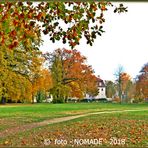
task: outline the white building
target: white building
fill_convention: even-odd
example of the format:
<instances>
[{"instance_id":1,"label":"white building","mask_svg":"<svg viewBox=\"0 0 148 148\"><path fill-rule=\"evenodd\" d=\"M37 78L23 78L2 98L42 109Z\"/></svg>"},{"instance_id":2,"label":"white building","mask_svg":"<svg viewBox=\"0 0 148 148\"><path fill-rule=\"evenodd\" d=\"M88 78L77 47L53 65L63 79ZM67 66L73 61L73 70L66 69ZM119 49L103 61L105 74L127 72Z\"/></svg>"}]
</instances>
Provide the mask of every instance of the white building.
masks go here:
<instances>
[{"instance_id":1,"label":"white building","mask_svg":"<svg viewBox=\"0 0 148 148\"><path fill-rule=\"evenodd\" d=\"M98 95L94 97L93 97L88 94L85 95L85 98L88 99L102 99L106 98L106 87L104 82L101 78L100 80L100 77L98 77Z\"/></svg>"},{"instance_id":2,"label":"white building","mask_svg":"<svg viewBox=\"0 0 148 148\"><path fill-rule=\"evenodd\" d=\"M96 99L106 98L106 87L104 81L102 79L98 78L98 94L99 95L95 96L95 100Z\"/></svg>"}]
</instances>

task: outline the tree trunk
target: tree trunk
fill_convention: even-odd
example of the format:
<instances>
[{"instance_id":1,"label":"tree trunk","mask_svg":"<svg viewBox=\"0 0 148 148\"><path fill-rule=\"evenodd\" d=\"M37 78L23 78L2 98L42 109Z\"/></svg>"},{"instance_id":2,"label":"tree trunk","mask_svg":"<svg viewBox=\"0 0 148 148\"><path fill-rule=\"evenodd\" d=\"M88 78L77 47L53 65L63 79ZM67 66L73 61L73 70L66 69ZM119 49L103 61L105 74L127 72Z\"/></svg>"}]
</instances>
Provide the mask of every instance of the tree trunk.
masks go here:
<instances>
[{"instance_id":1,"label":"tree trunk","mask_svg":"<svg viewBox=\"0 0 148 148\"><path fill-rule=\"evenodd\" d=\"M32 95L32 104L34 104L34 95Z\"/></svg>"},{"instance_id":2,"label":"tree trunk","mask_svg":"<svg viewBox=\"0 0 148 148\"><path fill-rule=\"evenodd\" d=\"M2 95L1 104L6 104L6 98L3 96Z\"/></svg>"}]
</instances>

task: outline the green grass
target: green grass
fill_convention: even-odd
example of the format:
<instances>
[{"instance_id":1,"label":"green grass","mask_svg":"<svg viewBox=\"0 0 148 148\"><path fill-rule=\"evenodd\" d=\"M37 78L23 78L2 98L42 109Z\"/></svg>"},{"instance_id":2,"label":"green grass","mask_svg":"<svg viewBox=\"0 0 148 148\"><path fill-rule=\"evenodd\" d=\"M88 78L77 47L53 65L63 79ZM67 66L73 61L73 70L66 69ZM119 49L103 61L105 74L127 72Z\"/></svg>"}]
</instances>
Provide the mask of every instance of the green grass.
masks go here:
<instances>
[{"instance_id":1,"label":"green grass","mask_svg":"<svg viewBox=\"0 0 148 148\"><path fill-rule=\"evenodd\" d=\"M120 141L125 139L125 142L122 146L119 142L117 146L130 147L147 147L148 145L148 111L140 111L136 112L136 111L131 112L116 113L108 114L103 114L90 116L79 118L65 122L59 123L54 124L36 128L22 133L16 134L14 137L10 136L0 140L0 146L35 146L39 147L40 146L44 146L43 142L46 138L47 139L51 140L51 144L48 146L58 147L62 147L63 145L55 145L55 139L64 139L68 141L68 144L64 146L66 146L70 147L75 146L88 147L93 146L114 147L115 145L111 145L111 139L114 137ZM73 140L74 139L100 139L98 138L103 138L103 143L100 145L77 145L69 142Z\"/></svg>"},{"instance_id":2,"label":"green grass","mask_svg":"<svg viewBox=\"0 0 148 148\"><path fill-rule=\"evenodd\" d=\"M8 105L0 106L0 119L5 118L6 120L6 118L18 121L22 123L35 122L41 121L47 119L55 118L56 117L67 116L77 114L85 113L90 112L94 112L108 110L114 110L133 109L143 109L147 107L147 104L120 104L102 103L70 103L68 104L37 104L19 105Z\"/></svg>"},{"instance_id":3,"label":"green grass","mask_svg":"<svg viewBox=\"0 0 148 148\"><path fill-rule=\"evenodd\" d=\"M115 110L134 109L143 109L147 108L147 104L122 104L102 103L77 103L57 104L49 104L43 103L45 104L12 104L0 105L0 131L13 127L28 123L37 122L58 117L61 117L74 115L92 112L104 111L109 110Z\"/></svg>"}]
</instances>

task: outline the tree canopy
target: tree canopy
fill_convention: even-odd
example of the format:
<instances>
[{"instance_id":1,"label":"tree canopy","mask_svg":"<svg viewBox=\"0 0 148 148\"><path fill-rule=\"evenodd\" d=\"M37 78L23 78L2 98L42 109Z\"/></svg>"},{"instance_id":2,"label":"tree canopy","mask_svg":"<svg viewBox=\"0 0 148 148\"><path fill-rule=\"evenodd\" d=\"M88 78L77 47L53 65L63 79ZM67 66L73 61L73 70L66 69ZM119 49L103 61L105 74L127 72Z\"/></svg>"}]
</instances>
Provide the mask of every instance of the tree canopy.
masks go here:
<instances>
[{"instance_id":1,"label":"tree canopy","mask_svg":"<svg viewBox=\"0 0 148 148\"><path fill-rule=\"evenodd\" d=\"M48 53L44 54L45 59L49 62L49 68L51 72L53 80L53 84L52 93L54 97L55 101L54 99L55 102L60 101L65 102L68 97L73 97L82 98L84 97L86 93L92 96L95 96L97 93L97 78L94 74L92 67L86 64L86 57L80 54L80 52L76 50L58 49L52 53ZM91 82L90 80L91 78Z\"/></svg>"},{"instance_id":2,"label":"tree canopy","mask_svg":"<svg viewBox=\"0 0 148 148\"><path fill-rule=\"evenodd\" d=\"M20 2L1 2L0 5L0 96L3 100L10 99L14 100L18 100L18 98L32 100L34 95L39 88L35 84L36 80L40 82L46 77L46 72L42 70L42 66L44 59L42 58L42 54L39 50L39 48L42 43L41 34L43 33L49 35L52 42L62 40L64 44L68 43L71 48L73 48L79 44L81 38L84 36L86 39L87 44L92 45L97 36L103 34L103 23L105 22L104 13L110 7L115 7L114 12L126 12L127 8L120 4L119 7L114 6L111 2L107 2L103 1L99 2L46 2ZM65 83L69 83L69 77L74 78L68 73L68 79L59 78L63 76L62 72L64 71L60 70L58 79L64 81L60 84L65 86ZM79 90L85 87L78 83L74 82L70 84L74 86ZM93 73L91 67L85 65L83 68L89 73ZM95 93L94 89L86 88L87 91ZM75 62L73 69L78 69L78 65ZM46 86L42 86L42 90L47 90ZM75 75L74 74L74 70L73 72L71 68L71 74ZM44 72L45 77L41 77ZM54 69L55 60L52 68ZM68 89L67 84L65 89L63 90ZM56 59L60 63L60 59ZM26 90L30 90L28 94ZM94 76L91 77L95 80ZM60 64L57 66L61 67Z\"/></svg>"},{"instance_id":3,"label":"tree canopy","mask_svg":"<svg viewBox=\"0 0 148 148\"><path fill-rule=\"evenodd\" d=\"M146 65L145 63L140 71L140 75L138 75L137 80L136 87L137 93L137 97L142 99L143 101L144 98L148 98L148 63L146 63Z\"/></svg>"},{"instance_id":4,"label":"tree canopy","mask_svg":"<svg viewBox=\"0 0 148 148\"><path fill-rule=\"evenodd\" d=\"M102 28L103 28L102 23L105 22L104 14L103 13L108 10L108 7L115 7L114 12L126 12L127 8L120 4L119 7L114 6L111 2L102 1L100 2L40 2L36 3L30 2L8 2L0 4L0 36L1 36L0 40L1 44L6 46L11 49L17 47L21 43L25 45L28 49L33 39L38 46L41 40L40 38L41 34L41 30L45 34L49 34L51 42L62 39L63 43L68 42L72 49L75 45L79 44L79 40L84 36L86 39L88 44L92 45L97 35L101 35L103 31Z\"/></svg>"}]
</instances>

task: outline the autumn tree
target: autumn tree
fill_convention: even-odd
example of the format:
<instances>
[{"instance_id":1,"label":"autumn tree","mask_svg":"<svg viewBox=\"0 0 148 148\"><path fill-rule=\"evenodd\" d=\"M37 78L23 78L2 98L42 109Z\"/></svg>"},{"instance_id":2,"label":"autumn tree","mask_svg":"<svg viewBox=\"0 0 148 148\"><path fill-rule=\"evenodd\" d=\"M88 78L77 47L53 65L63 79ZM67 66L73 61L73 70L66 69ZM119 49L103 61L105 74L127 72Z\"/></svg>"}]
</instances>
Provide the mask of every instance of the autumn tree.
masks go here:
<instances>
[{"instance_id":1,"label":"autumn tree","mask_svg":"<svg viewBox=\"0 0 148 148\"><path fill-rule=\"evenodd\" d=\"M1 84L1 102L4 103L7 101L5 100L11 100L13 102L21 101L22 102L31 101L32 96L31 91L30 91L32 87L30 81L29 82L26 78L19 74L14 73L16 72L8 71L4 71L7 73L3 73L3 71L0 76L1 81L0 86Z\"/></svg>"},{"instance_id":2,"label":"autumn tree","mask_svg":"<svg viewBox=\"0 0 148 148\"><path fill-rule=\"evenodd\" d=\"M79 80L79 84L81 87L82 92L83 90L83 96L86 96L86 94L90 96L91 97L97 96L98 94L98 80L96 76L95 77L94 72L91 66L86 64L84 64L83 66L82 64L82 69L81 76Z\"/></svg>"},{"instance_id":3,"label":"autumn tree","mask_svg":"<svg viewBox=\"0 0 148 148\"><path fill-rule=\"evenodd\" d=\"M115 83L111 81L107 81L106 84L106 94L107 98L113 98L115 96L116 92L116 84Z\"/></svg>"},{"instance_id":4,"label":"autumn tree","mask_svg":"<svg viewBox=\"0 0 148 148\"><path fill-rule=\"evenodd\" d=\"M30 86L29 88L31 82L29 81L29 77L32 71L31 71L33 68L33 64L36 62L31 62L32 61L31 56L28 56L30 59L30 61L28 60L24 61L23 59L27 57L27 54L28 53L20 54L19 52L15 52L15 50L11 50L3 48L0 51L1 56L0 61L1 66L0 69L0 85L2 86L1 89L1 98L3 103L6 102L7 99L15 100L19 99L19 97L18 96L22 96L21 91L22 93L26 93L25 92L29 94L29 92L30 91L26 92L28 91L23 89L27 89L26 83L27 84L29 89L28 90L30 90ZM30 101L30 94L28 98L28 101ZM24 84L24 87L21 86ZM21 100L22 98L20 97L20 98ZM16 50L18 51L17 48ZM21 53L21 48L20 51ZM20 93L21 95L19 95ZM25 99L27 99L26 97ZM34 58L35 60L35 57Z\"/></svg>"},{"instance_id":5,"label":"autumn tree","mask_svg":"<svg viewBox=\"0 0 148 148\"><path fill-rule=\"evenodd\" d=\"M40 44L40 39L39 32L37 31L38 26L34 24L33 23L31 27L31 21L25 16L27 11L24 5L24 7L19 7L19 3L3 3L5 4L0 4L0 43L1 41L0 48L0 62L1 80L0 82L2 86L1 93L2 91L1 96L2 100L6 100L8 98L12 99L11 98L11 97L13 93L15 94L17 88L21 89L25 89L24 88L15 86L17 83L21 83L21 82L18 81L26 81L27 84L28 83L32 83L33 79L39 68L38 67L42 64L40 58L41 53L38 49L38 48ZM11 90L11 95L9 95L10 89L6 84L13 84ZM31 91L31 89L28 89L28 92ZM28 84L29 87L32 84ZM30 101L29 97L27 101ZM18 78L22 77L22 79ZM14 98L18 98L17 96Z\"/></svg>"},{"instance_id":6,"label":"autumn tree","mask_svg":"<svg viewBox=\"0 0 148 148\"><path fill-rule=\"evenodd\" d=\"M6 88L6 83L13 83L13 86L14 88L10 90L14 90L14 94L16 92L15 88L18 88L14 85L18 83L16 81L14 84L14 80L18 81L20 81L19 77L21 76L23 81L26 79L26 83L28 81L30 81L31 84L35 76L38 72L41 65L42 65L42 61L40 57L41 53L38 49L33 46L34 42L32 42L32 46L30 43L30 47L29 49L25 47L21 42L20 45L12 50L4 45L1 45L1 47L0 56L1 56L0 60L1 68L0 66L1 76L1 85L3 86L2 93L2 98L5 98L6 94L9 92L8 89L8 87ZM11 79L5 79L8 77L12 77L12 78L13 82L8 81ZM14 76L17 78L13 78ZM17 79L18 76L18 80Z\"/></svg>"},{"instance_id":7,"label":"autumn tree","mask_svg":"<svg viewBox=\"0 0 148 148\"><path fill-rule=\"evenodd\" d=\"M132 90L133 88L133 81L132 83L130 75L124 72L120 74L121 86L121 90L122 94L121 99L122 97L122 101L126 102L131 98L128 98L132 96L133 95L129 93L134 90Z\"/></svg>"},{"instance_id":8,"label":"autumn tree","mask_svg":"<svg viewBox=\"0 0 148 148\"><path fill-rule=\"evenodd\" d=\"M7 91L5 77L13 76L17 74L27 81L29 80L32 85L35 78L36 78L37 70L36 66L41 64L39 59L40 53L38 49L41 43L41 31L45 34L49 34L51 42L54 42L61 39L65 44L67 41L72 48L79 44L79 40L84 36L88 44L92 45L97 35L101 35L103 31L102 24L105 20L103 13L107 11L108 7L113 6L110 2L100 1L102 2L40 2L35 5L31 2L17 2L1 2L0 5L0 66L1 76L0 85L2 88L0 89L1 97L5 100L7 95ZM117 8L116 6L114 12L126 12L127 10L122 4ZM15 80L14 78L10 80Z\"/></svg>"},{"instance_id":9,"label":"autumn tree","mask_svg":"<svg viewBox=\"0 0 148 148\"><path fill-rule=\"evenodd\" d=\"M79 51L75 50L69 50L63 49L63 52L65 56L63 64L64 70L64 81L70 85L71 85L71 89L74 90L73 87L78 86L75 88L80 88L78 89L74 89L77 90L77 94L79 94L79 97L77 98L82 98L86 95L84 94L88 94L92 96L96 96L94 95L97 94L97 79L91 66L90 66L86 64L86 60L87 60L85 56L81 55L81 53ZM72 92L73 96L77 97L74 92ZM70 83L71 82L72 82L74 81L75 86ZM91 78L91 82L90 80Z\"/></svg>"},{"instance_id":10,"label":"autumn tree","mask_svg":"<svg viewBox=\"0 0 148 148\"><path fill-rule=\"evenodd\" d=\"M52 87L51 92L52 94L54 99L53 100L54 103L61 103L65 102L65 100L68 96L70 89L66 84L69 79L66 80L64 77L64 66L63 64L64 60L64 56L61 50L59 49L56 50L52 53L47 53L44 55L45 59L49 62L49 69L50 69L53 81L53 89Z\"/></svg>"},{"instance_id":11,"label":"autumn tree","mask_svg":"<svg viewBox=\"0 0 148 148\"><path fill-rule=\"evenodd\" d=\"M131 93L134 93L134 84L131 79L130 75L125 72L124 71L123 66L119 65L115 73L116 81L116 85L117 89L116 89L118 93L118 96L122 103L123 101L126 102L130 100L130 97L134 97L135 96Z\"/></svg>"},{"instance_id":12,"label":"autumn tree","mask_svg":"<svg viewBox=\"0 0 148 148\"><path fill-rule=\"evenodd\" d=\"M53 83L52 85L52 81L51 72L50 74L49 70L45 69L42 69L38 75L38 76L35 80L32 85L32 92L37 99L37 102L42 102L43 99L47 99L47 95L52 87Z\"/></svg>"},{"instance_id":13,"label":"autumn tree","mask_svg":"<svg viewBox=\"0 0 148 148\"><path fill-rule=\"evenodd\" d=\"M115 7L114 12L126 12L127 8L120 4L119 7L114 6L111 2L102 1L100 2L40 2L35 5L31 2L9 2L0 4L0 14L1 25L0 25L2 29L0 33L1 35L1 42L12 48L16 47L20 41L25 42L27 47L33 36L37 38L37 40L40 35L41 28L44 34L49 34L52 42L62 39L64 44L68 41L69 45L73 48L73 47L78 44L83 35L86 39L88 44L92 45L97 35L101 35L102 31L102 25L99 25L106 21L105 20L103 13L108 10L109 7ZM61 27L61 23L64 24L65 28ZM36 31L35 33L31 34L32 30ZM40 23L40 28L36 25ZM13 42L9 42L14 38ZM11 27L7 27L11 24ZM22 30L19 33L18 30ZM6 39L9 38L9 41Z\"/></svg>"},{"instance_id":14,"label":"autumn tree","mask_svg":"<svg viewBox=\"0 0 148 148\"><path fill-rule=\"evenodd\" d=\"M74 97L83 98L86 93L88 93L92 95L95 95L97 91L97 80L95 76L91 67L91 66L86 65L86 57L83 56L76 50L58 49L53 52L54 53L49 53L45 54L45 58L49 61L49 67L51 71L53 80L53 84L54 86L52 90L52 92L54 95L55 100L57 99L58 101L62 99L63 97L63 101L61 102L65 102L65 99L68 97ZM91 78L91 82L90 80Z\"/></svg>"},{"instance_id":15,"label":"autumn tree","mask_svg":"<svg viewBox=\"0 0 148 148\"><path fill-rule=\"evenodd\" d=\"M140 99L139 102L141 100L142 102L144 98L148 98L148 63L146 63L142 68L140 72L140 74L137 78L136 85L136 97Z\"/></svg>"},{"instance_id":16,"label":"autumn tree","mask_svg":"<svg viewBox=\"0 0 148 148\"><path fill-rule=\"evenodd\" d=\"M130 81L128 88L127 97L127 102L131 102L131 103L135 100L136 96L136 82L134 81Z\"/></svg>"}]
</instances>

